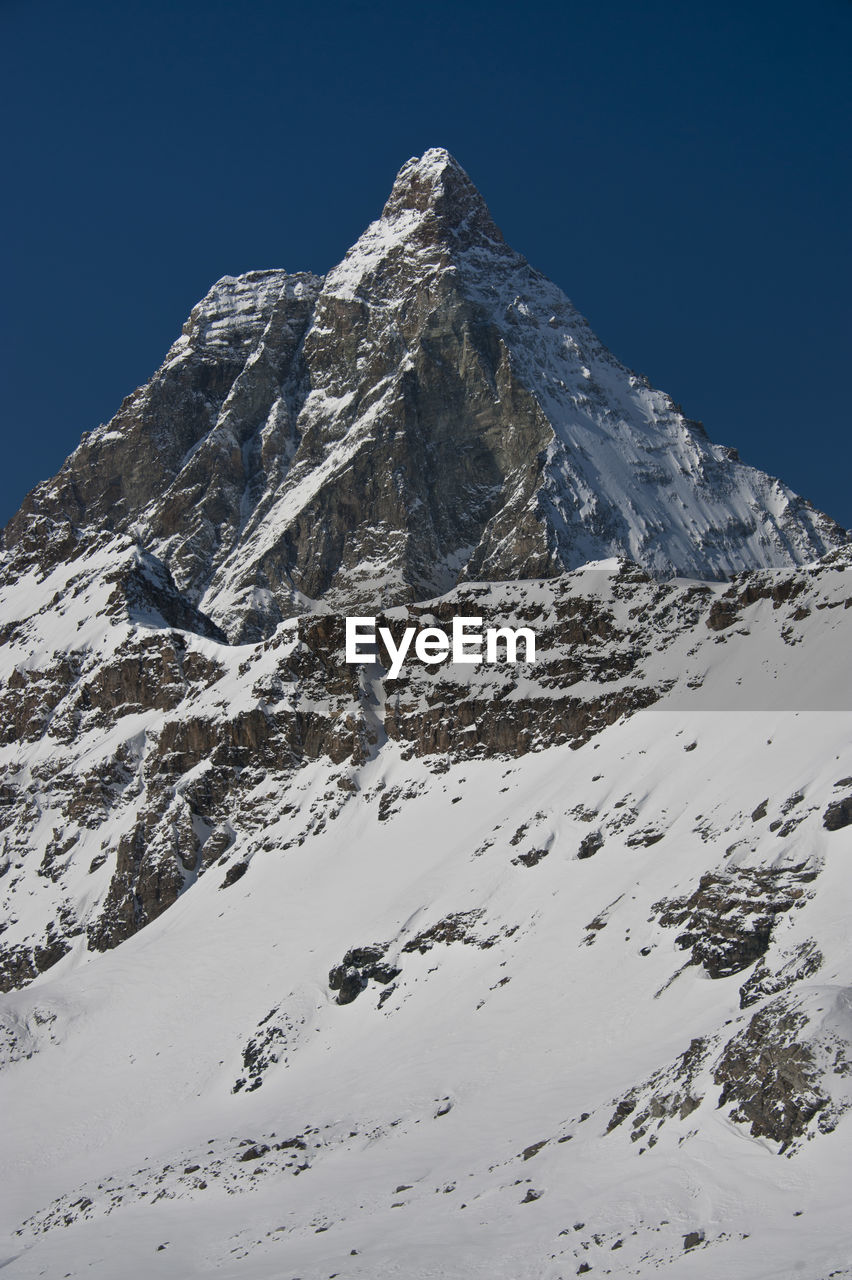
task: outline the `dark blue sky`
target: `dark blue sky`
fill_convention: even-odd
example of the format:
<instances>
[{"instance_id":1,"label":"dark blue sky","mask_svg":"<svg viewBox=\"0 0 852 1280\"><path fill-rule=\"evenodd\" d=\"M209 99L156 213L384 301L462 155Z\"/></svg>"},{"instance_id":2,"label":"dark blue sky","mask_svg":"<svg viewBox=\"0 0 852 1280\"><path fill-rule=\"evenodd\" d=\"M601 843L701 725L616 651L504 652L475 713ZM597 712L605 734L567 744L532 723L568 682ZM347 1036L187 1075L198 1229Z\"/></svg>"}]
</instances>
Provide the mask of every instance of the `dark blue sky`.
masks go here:
<instances>
[{"instance_id":1,"label":"dark blue sky","mask_svg":"<svg viewBox=\"0 0 852 1280\"><path fill-rule=\"evenodd\" d=\"M10 516L32 484L54 472L85 430L113 415L121 399L155 369L193 304L217 277L260 267L327 270L378 212L400 164L434 144L449 148L480 187L509 242L563 287L612 351L704 421L711 438L738 447L744 459L778 475L845 524L852 525L849 390L850 59L851 1L686 3L681 0L537 3L273 3L262 0L130 0L126 4L0 0L0 76L4 129L2 397L6 447L0 486L0 522Z\"/></svg>"}]
</instances>

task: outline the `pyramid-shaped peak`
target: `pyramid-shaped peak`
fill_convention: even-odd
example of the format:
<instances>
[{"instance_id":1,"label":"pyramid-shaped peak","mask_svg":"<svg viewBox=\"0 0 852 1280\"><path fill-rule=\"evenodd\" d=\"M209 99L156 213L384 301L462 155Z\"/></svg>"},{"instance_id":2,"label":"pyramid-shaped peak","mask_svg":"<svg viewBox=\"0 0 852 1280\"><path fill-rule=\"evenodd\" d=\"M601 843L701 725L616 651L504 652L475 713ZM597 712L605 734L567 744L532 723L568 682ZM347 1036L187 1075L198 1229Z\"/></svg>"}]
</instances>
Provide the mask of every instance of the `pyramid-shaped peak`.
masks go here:
<instances>
[{"instance_id":1,"label":"pyramid-shaped peak","mask_svg":"<svg viewBox=\"0 0 852 1280\"><path fill-rule=\"evenodd\" d=\"M492 219L484 199L461 165L448 151L442 148L430 148L420 157L412 157L400 169L382 214L383 219L394 219L407 210L433 215L444 223L456 228L464 223L502 242L502 237Z\"/></svg>"},{"instance_id":2,"label":"pyramid-shaped peak","mask_svg":"<svg viewBox=\"0 0 852 1280\"><path fill-rule=\"evenodd\" d=\"M462 181L472 185L468 176L455 158L443 147L430 148L419 157L411 157L401 168L394 185L394 191L399 187L408 187L413 181L420 184L440 187L447 175L458 175Z\"/></svg>"}]
</instances>

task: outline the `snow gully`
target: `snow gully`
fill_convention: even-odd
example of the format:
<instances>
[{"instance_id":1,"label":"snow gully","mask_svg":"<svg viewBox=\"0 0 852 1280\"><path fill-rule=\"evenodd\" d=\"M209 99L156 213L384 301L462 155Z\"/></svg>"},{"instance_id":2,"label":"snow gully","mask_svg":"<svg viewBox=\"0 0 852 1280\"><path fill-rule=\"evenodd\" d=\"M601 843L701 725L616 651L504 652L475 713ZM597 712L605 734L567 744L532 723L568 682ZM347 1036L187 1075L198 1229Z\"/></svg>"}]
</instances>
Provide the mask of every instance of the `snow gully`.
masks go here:
<instances>
[{"instance_id":1,"label":"snow gully","mask_svg":"<svg viewBox=\"0 0 852 1280\"><path fill-rule=\"evenodd\" d=\"M524 661L532 664L536 659L536 636L531 628L490 627L482 631L483 617L454 617L450 635L438 627L426 627L419 631L413 626L406 627L397 645L391 630L383 625L376 628L376 617L347 617L345 628L345 659L348 664L368 664L377 661L376 644L379 639L391 661L387 676L393 680L398 677L414 640L413 656L425 665L437 664L449 657L454 664L496 663L500 661L517 663L519 642L524 644ZM499 650L504 645L504 655L500 657Z\"/></svg>"}]
</instances>

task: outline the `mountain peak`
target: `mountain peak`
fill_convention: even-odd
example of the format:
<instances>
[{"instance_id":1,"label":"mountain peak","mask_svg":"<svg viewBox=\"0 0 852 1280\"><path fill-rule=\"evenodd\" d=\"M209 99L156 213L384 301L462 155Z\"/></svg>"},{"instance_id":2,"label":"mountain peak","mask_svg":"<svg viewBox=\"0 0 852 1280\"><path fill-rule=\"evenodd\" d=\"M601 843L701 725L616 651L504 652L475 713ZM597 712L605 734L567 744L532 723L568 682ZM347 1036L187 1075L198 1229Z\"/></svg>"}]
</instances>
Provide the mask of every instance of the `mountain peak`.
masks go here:
<instances>
[{"instance_id":1,"label":"mountain peak","mask_svg":"<svg viewBox=\"0 0 852 1280\"><path fill-rule=\"evenodd\" d=\"M473 182L447 150L433 148L402 166L381 218L373 222L326 278L262 271L222 280L196 308L157 375L125 401L114 420L90 433L56 478L35 490L4 532L0 573L17 580L32 567L78 555L85 539L128 534L162 562L187 600L239 643L270 633L283 619L322 607L373 610L442 594L462 581L546 578L591 562L625 555L656 576L723 577L744 569L807 563L848 541L846 533L777 481L740 463L696 429L667 396L623 367L601 344L564 294L505 244Z\"/></svg>"},{"instance_id":2,"label":"mountain peak","mask_svg":"<svg viewBox=\"0 0 852 1280\"><path fill-rule=\"evenodd\" d=\"M468 175L455 158L444 148L430 148L420 157L412 157L400 169L382 213L382 220L393 220L408 210L433 215L442 222L456 228L466 223L472 228L502 242L502 236L492 219L485 201Z\"/></svg>"}]
</instances>

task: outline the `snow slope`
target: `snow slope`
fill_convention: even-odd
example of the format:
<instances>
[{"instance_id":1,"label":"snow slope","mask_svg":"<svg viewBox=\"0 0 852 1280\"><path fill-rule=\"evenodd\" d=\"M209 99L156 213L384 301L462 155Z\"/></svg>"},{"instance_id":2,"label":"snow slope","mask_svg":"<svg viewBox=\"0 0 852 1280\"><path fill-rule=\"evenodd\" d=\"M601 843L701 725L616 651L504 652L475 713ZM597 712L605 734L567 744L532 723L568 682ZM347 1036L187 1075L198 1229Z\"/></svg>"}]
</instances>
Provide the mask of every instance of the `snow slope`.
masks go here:
<instances>
[{"instance_id":1,"label":"snow slope","mask_svg":"<svg viewBox=\"0 0 852 1280\"><path fill-rule=\"evenodd\" d=\"M231 807L236 838L217 864L200 860L173 905L115 949L93 953L78 930L66 955L30 984L3 997L4 1265L8 1276L340 1277L572 1277L584 1265L603 1275L825 1279L852 1273L844 1175L849 1159L849 828L826 820L852 792L850 685L837 683L848 638L849 564L837 557L808 572L759 576L703 589L701 626L677 611L680 588L634 580L617 562L553 582L471 588L519 612L595 597L654 633L639 677L662 696L581 740L521 754L412 752L410 739L384 736L395 703L429 701L422 667L395 684L367 668L360 684L375 732L370 750L334 761L324 752L294 768L247 770ZM83 720L67 746L49 735L3 748L9 778L39 780L39 761L88 777L93 753L114 753L122 742L147 742L135 768L145 787L158 767L154 749L170 718L196 723L206 701L225 726L257 697L259 680L303 644L290 623L270 642L234 648L185 631L191 651L216 657L222 675L175 709L119 710L108 734ZM46 918L50 893L73 897L79 917L97 917L111 863L89 874L91 854L132 826L133 795L119 802L107 828L83 822L62 877L37 874L62 788L27 791L45 815L12 856L19 928ZM152 615L143 626L118 614L78 565L77 594L46 578L30 624L47 641L91 645L104 669L134 633L164 632ZM686 943L681 915L709 874L724 886L706 937L695 900ZM332 972L357 948L379 950L349 958L360 990L344 1005ZM776 702L749 684L768 662L782 683ZM766 950L743 958L759 931L762 910L772 919ZM170 794L177 805L206 766L182 773ZM465 706L462 674L447 668L451 705ZM517 669L532 705L536 671ZM604 637L589 644L612 659L619 645Z\"/></svg>"},{"instance_id":2,"label":"snow slope","mask_svg":"<svg viewBox=\"0 0 852 1280\"><path fill-rule=\"evenodd\" d=\"M722 862L731 843L737 865L819 864L816 893L777 930L776 953L816 936L825 959L821 971L798 990L813 1035L829 1045L849 1034L848 833L823 832L813 813L786 843L746 815L765 797L797 794L819 811L838 777L851 773L849 713L749 714L648 710L575 752L566 747L509 762L467 762L439 775L387 748L358 774L359 793L329 829L282 856L268 850L230 890L206 876L164 916L115 951L80 964L70 959L4 1002L4 1019L28 1054L2 1071L7 1221L29 1223L4 1245L9 1275L302 1277L569 1276L585 1261L603 1274L762 1277L849 1275L850 1250L845 1184L850 1138L848 1119L786 1158L719 1109L709 1066L695 1085L701 1104L686 1118L664 1117L652 1147L608 1126L618 1097L705 1036L712 1056L753 1014L739 1009L741 975L715 981L682 960L671 933L654 920L653 904ZM347 948L386 940L403 974L380 1009L374 983L347 1007L335 1004L326 979ZM575 857L587 826L579 809L609 814L626 797L640 824L665 830L663 841L638 849L615 833L591 860ZM241 1053L270 1010L280 1034L260 1089L231 1091L245 1071ZM487 947L452 941L405 953L405 942L456 913L469 913L469 935ZM385 823L375 821L379 784L424 789ZM328 775L320 767L300 783L305 804L324 796ZM533 843L549 851L534 867L511 861ZM286 840L299 818L270 823L270 835ZM831 1077L842 1108L849 1104L848 1076ZM685 1254L684 1236L703 1231L704 1243Z\"/></svg>"}]
</instances>

